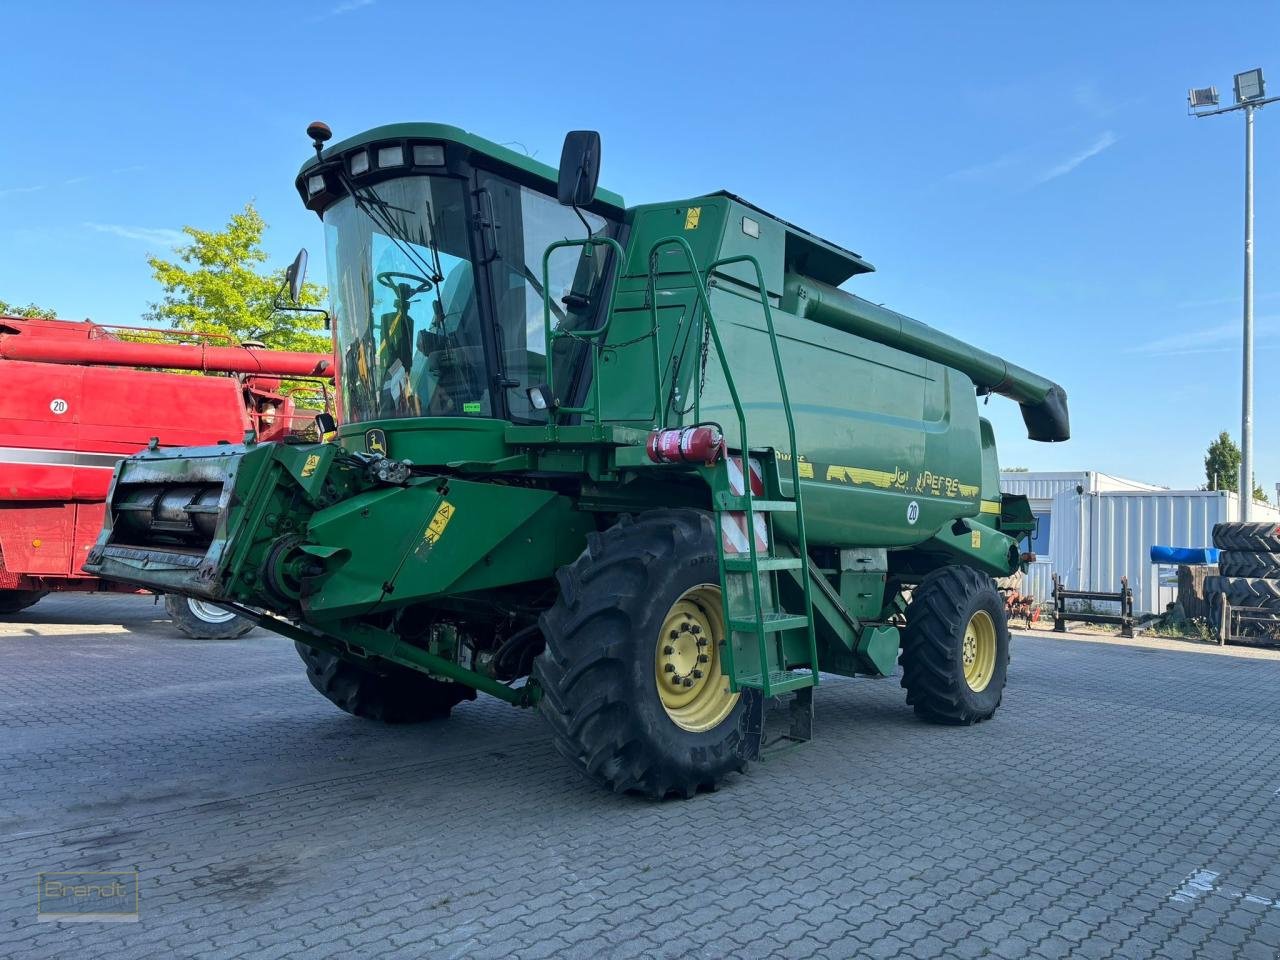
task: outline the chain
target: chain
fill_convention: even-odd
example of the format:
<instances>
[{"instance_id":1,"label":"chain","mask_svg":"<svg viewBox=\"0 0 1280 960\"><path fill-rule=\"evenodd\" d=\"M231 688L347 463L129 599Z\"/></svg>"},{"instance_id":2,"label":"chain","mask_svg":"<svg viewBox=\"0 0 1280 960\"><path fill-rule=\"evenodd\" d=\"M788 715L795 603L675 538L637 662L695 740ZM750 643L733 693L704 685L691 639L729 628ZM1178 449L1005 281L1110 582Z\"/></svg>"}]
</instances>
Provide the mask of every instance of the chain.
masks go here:
<instances>
[{"instance_id":1,"label":"chain","mask_svg":"<svg viewBox=\"0 0 1280 960\"><path fill-rule=\"evenodd\" d=\"M689 405L683 409L673 408L673 412L678 416L684 416L692 412L705 387L710 341L710 326L704 323L704 329L700 360L700 376L697 391ZM673 381L671 400L674 401L675 385Z\"/></svg>"}]
</instances>

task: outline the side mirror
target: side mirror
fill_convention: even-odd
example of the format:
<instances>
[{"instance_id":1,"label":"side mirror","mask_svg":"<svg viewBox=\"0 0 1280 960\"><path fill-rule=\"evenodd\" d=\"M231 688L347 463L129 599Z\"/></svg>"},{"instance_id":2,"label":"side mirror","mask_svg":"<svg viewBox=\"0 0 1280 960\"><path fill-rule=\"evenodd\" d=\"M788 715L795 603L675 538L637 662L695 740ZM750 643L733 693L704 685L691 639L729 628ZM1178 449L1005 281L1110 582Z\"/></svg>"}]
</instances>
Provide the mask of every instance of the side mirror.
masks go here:
<instances>
[{"instance_id":1,"label":"side mirror","mask_svg":"<svg viewBox=\"0 0 1280 960\"><path fill-rule=\"evenodd\" d=\"M305 278L308 261L308 251L303 247L285 272L285 279L289 291L291 302L298 304Z\"/></svg>"},{"instance_id":2,"label":"side mirror","mask_svg":"<svg viewBox=\"0 0 1280 960\"><path fill-rule=\"evenodd\" d=\"M558 202L563 205L578 207L587 206L594 200L599 176L601 149L601 141L599 133L595 131L580 130L570 132L565 136L559 168L558 187Z\"/></svg>"},{"instance_id":3,"label":"side mirror","mask_svg":"<svg viewBox=\"0 0 1280 960\"><path fill-rule=\"evenodd\" d=\"M315 415L315 422L318 435L322 439L328 434L336 431L337 427L335 419L329 412L323 412Z\"/></svg>"}]
</instances>

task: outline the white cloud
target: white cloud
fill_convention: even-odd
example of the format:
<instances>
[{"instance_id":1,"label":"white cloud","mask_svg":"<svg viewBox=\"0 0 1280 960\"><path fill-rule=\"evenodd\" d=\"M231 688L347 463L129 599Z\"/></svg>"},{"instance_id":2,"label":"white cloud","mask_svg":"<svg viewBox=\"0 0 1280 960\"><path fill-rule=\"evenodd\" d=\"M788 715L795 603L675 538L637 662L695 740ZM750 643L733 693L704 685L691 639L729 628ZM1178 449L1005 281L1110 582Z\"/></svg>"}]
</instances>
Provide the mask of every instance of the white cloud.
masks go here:
<instances>
[{"instance_id":1,"label":"white cloud","mask_svg":"<svg viewBox=\"0 0 1280 960\"><path fill-rule=\"evenodd\" d=\"M377 0L344 0L344 2L340 3L329 11L327 15L329 17L342 15L374 4Z\"/></svg>"},{"instance_id":2,"label":"white cloud","mask_svg":"<svg viewBox=\"0 0 1280 960\"><path fill-rule=\"evenodd\" d=\"M944 180L972 181L985 179L1017 164L1023 158L1024 150L1015 150L1003 154L995 159L953 171L945 175Z\"/></svg>"},{"instance_id":3,"label":"white cloud","mask_svg":"<svg viewBox=\"0 0 1280 960\"><path fill-rule=\"evenodd\" d=\"M185 242L189 239L182 231L166 228L150 228L113 224L105 224L90 222L86 222L85 226L93 230L118 236L127 239L140 241L151 244L157 244L172 247Z\"/></svg>"},{"instance_id":4,"label":"white cloud","mask_svg":"<svg viewBox=\"0 0 1280 960\"><path fill-rule=\"evenodd\" d=\"M1144 344L1131 347L1125 352L1157 356L1167 356L1239 351L1242 335L1242 322L1237 320L1216 325L1169 335L1151 340ZM1255 319L1255 346L1267 346L1280 332L1280 316L1263 316Z\"/></svg>"},{"instance_id":5,"label":"white cloud","mask_svg":"<svg viewBox=\"0 0 1280 960\"><path fill-rule=\"evenodd\" d=\"M1092 144L1087 148L1070 156L1046 170L1035 179L1035 184L1042 184L1070 173L1091 158L1103 152L1118 141L1118 137L1111 131L1106 131Z\"/></svg>"},{"instance_id":6,"label":"white cloud","mask_svg":"<svg viewBox=\"0 0 1280 960\"><path fill-rule=\"evenodd\" d=\"M0 188L0 198L11 195L28 194L48 189L51 184L40 184L26 187ZM97 176L83 175L62 180L60 186L71 186L97 179ZM110 175L116 175L144 169L139 165L110 170Z\"/></svg>"},{"instance_id":7,"label":"white cloud","mask_svg":"<svg viewBox=\"0 0 1280 960\"><path fill-rule=\"evenodd\" d=\"M45 189L45 185L37 185L25 187L19 187L0 189L0 198L11 195L25 194L39 191Z\"/></svg>"}]
</instances>

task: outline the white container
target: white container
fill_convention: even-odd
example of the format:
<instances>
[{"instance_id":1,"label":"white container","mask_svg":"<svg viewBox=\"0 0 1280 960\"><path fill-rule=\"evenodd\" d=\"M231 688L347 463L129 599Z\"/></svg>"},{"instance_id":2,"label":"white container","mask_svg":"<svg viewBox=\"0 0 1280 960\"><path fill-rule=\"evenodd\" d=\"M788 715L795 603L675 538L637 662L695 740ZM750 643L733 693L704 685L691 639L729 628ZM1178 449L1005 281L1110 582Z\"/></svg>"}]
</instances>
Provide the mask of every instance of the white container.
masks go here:
<instances>
[{"instance_id":1,"label":"white container","mask_svg":"<svg viewBox=\"0 0 1280 960\"><path fill-rule=\"evenodd\" d=\"M1171 581L1174 568L1157 566L1150 561L1150 548L1155 545L1198 548L1212 546L1212 526L1238 518L1237 496L1229 491L1191 491L1185 490L1077 492L1074 488L1061 491L1053 498L1050 571L1058 574L1068 589L1113 592L1119 591L1121 577L1128 575L1136 614L1163 612L1176 597L1176 585ZM1280 520L1280 512L1271 506L1254 503L1254 520ZM1041 598L1049 599L1050 584ZM1037 577L1036 587L1044 586Z\"/></svg>"},{"instance_id":2,"label":"white container","mask_svg":"<svg viewBox=\"0 0 1280 960\"><path fill-rule=\"evenodd\" d=\"M1028 566L1022 591L1045 603L1051 599L1053 566L1051 555L1056 522L1053 516L1054 497L1065 492L1095 493L1118 490L1143 491L1159 491L1165 489L1153 484L1118 477L1095 471L1006 471L1001 473L1001 488L1004 493L1025 495L1039 524L1038 535L1030 547L1037 555L1037 560Z\"/></svg>"}]
</instances>

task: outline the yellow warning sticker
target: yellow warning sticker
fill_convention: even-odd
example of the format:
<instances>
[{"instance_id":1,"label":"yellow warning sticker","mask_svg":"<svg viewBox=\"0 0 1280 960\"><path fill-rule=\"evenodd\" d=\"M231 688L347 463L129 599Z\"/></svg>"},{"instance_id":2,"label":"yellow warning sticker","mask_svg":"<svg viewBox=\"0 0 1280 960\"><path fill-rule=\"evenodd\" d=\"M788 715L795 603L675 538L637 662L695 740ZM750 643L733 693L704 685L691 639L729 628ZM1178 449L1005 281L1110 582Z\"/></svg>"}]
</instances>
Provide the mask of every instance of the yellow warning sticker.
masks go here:
<instances>
[{"instance_id":1,"label":"yellow warning sticker","mask_svg":"<svg viewBox=\"0 0 1280 960\"><path fill-rule=\"evenodd\" d=\"M447 501L442 501L433 516L424 533L424 539L427 543L435 544L443 533L455 511L454 506Z\"/></svg>"},{"instance_id":2,"label":"yellow warning sticker","mask_svg":"<svg viewBox=\"0 0 1280 960\"><path fill-rule=\"evenodd\" d=\"M316 454L308 455L301 471L301 477L306 478L312 476L319 465L320 461L320 456Z\"/></svg>"},{"instance_id":3,"label":"yellow warning sticker","mask_svg":"<svg viewBox=\"0 0 1280 960\"><path fill-rule=\"evenodd\" d=\"M971 549L980 549L981 545L981 532L977 530L973 530L971 533Z\"/></svg>"},{"instance_id":4,"label":"yellow warning sticker","mask_svg":"<svg viewBox=\"0 0 1280 960\"><path fill-rule=\"evenodd\" d=\"M699 225L701 209L700 207L690 207L687 212L684 227L685 231L697 229Z\"/></svg>"}]
</instances>

